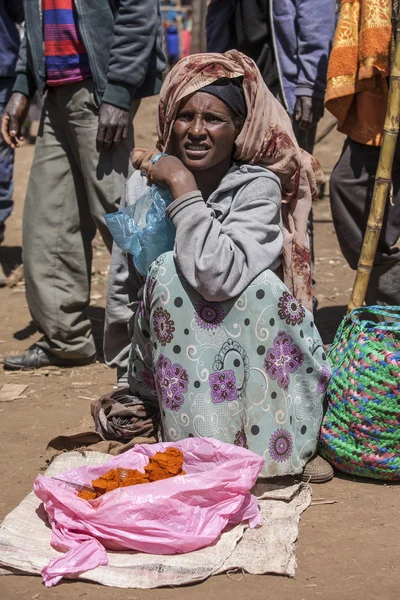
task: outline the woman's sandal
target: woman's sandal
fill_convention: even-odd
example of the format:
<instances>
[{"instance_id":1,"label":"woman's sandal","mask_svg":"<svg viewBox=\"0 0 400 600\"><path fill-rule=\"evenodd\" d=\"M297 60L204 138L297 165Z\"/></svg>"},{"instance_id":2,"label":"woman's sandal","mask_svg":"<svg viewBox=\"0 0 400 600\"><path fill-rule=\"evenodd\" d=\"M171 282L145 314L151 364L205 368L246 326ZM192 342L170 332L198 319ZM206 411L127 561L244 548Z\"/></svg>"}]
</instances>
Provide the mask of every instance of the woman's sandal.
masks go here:
<instances>
[{"instance_id":1,"label":"woman's sandal","mask_svg":"<svg viewBox=\"0 0 400 600\"><path fill-rule=\"evenodd\" d=\"M329 481L333 478L334 471L331 465L323 458L317 454L307 463L304 469L301 479L306 482L315 483L323 483Z\"/></svg>"}]
</instances>

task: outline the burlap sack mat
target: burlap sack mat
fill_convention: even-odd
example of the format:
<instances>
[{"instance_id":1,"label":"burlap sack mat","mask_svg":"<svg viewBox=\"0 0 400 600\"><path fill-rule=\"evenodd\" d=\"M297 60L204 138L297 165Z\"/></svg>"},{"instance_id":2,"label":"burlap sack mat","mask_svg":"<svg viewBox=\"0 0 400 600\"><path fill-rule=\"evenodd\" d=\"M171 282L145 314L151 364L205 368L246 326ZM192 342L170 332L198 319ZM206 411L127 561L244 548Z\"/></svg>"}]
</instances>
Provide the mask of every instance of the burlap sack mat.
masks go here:
<instances>
[{"instance_id":1,"label":"burlap sack mat","mask_svg":"<svg viewBox=\"0 0 400 600\"><path fill-rule=\"evenodd\" d=\"M298 534L298 524L301 514L311 503L311 489L307 484L300 483L286 487L275 485L259 485L255 495L260 496L260 506L265 522L260 528L251 530L241 525L225 531L214 545L188 554L167 556L153 555L131 552L108 552L109 564L81 574L78 579L87 580L109 586L124 588L151 588L189 584L203 580L214 574L240 569L253 574L273 573L281 575L294 576L296 567L295 544ZM0 529L0 575L19 573L39 575L42 568L60 554L50 546L51 533L41 504L32 491L5 519ZM109 456L96 452L69 452L56 458L46 472L47 476L54 476L71 468L91 464L102 464L109 460Z\"/></svg>"}]
</instances>

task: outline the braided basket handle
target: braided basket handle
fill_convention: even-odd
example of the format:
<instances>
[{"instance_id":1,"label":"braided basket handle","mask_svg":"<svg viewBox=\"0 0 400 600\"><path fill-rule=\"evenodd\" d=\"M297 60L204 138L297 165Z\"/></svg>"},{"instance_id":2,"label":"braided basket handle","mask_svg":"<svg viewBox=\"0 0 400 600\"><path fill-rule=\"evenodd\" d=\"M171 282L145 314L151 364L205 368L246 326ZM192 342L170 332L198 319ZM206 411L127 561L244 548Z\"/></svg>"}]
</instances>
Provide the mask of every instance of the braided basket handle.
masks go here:
<instances>
[{"instance_id":1,"label":"braided basket handle","mask_svg":"<svg viewBox=\"0 0 400 600\"><path fill-rule=\"evenodd\" d=\"M355 309L349 313L348 317L352 320L353 324L365 330L371 331L378 330L382 331L383 330L396 332L400 332L400 306L389 306L383 307L378 305L376 306L368 306ZM396 319L396 321L380 321L379 324L361 317L368 313L379 316L387 317L391 319Z\"/></svg>"},{"instance_id":2,"label":"braided basket handle","mask_svg":"<svg viewBox=\"0 0 400 600\"><path fill-rule=\"evenodd\" d=\"M343 338L350 339L352 330L360 330L360 322L353 318L352 312L344 316L336 332L328 354L329 355L333 354L333 353Z\"/></svg>"},{"instance_id":3,"label":"braided basket handle","mask_svg":"<svg viewBox=\"0 0 400 600\"><path fill-rule=\"evenodd\" d=\"M372 334L376 331L398 332L400 335L400 306L385 307L377 306L370 306L368 307L362 307L355 309L343 317L342 321L336 333L332 344L328 354L329 358L337 365L341 364L341 359L345 357L338 352L338 350L345 339L350 349L357 343L358 336L363 332L368 332ZM376 323L362 317L368 313L391 318L396 318L398 322L389 322L383 321Z\"/></svg>"}]
</instances>

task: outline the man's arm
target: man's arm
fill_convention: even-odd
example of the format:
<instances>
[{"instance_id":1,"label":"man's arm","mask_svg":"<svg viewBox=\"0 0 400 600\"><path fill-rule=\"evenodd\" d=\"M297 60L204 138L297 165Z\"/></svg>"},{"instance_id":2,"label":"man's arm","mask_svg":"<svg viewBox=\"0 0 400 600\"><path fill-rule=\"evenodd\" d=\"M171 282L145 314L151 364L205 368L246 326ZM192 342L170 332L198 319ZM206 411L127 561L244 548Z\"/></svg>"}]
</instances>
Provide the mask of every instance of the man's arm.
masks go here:
<instances>
[{"instance_id":1,"label":"man's arm","mask_svg":"<svg viewBox=\"0 0 400 600\"><path fill-rule=\"evenodd\" d=\"M25 34L21 41L18 60L16 68L17 77L13 89L13 93L18 92L24 95L28 98L31 98L34 94L36 90L36 86L29 64L27 53L27 39Z\"/></svg>"},{"instance_id":2,"label":"man's arm","mask_svg":"<svg viewBox=\"0 0 400 600\"><path fill-rule=\"evenodd\" d=\"M138 306L138 295L144 284L143 279L134 268L132 259L114 243L112 251L106 303L104 338L104 356L107 365L113 368L117 368L117 376L120 384L125 382L125 388L127 384L128 359L131 342L129 324ZM147 188L147 179L141 176L140 171L136 171L128 180L121 200L120 209L130 206L136 202L143 194ZM131 304L135 303L136 308Z\"/></svg>"},{"instance_id":3,"label":"man's arm","mask_svg":"<svg viewBox=\"0 0 400 600\"><path fill-rule=\"evenodd\" d=\"M325 93L327 68L329 56L335 29L335 0L297 0L298 59L298 73L296 91L296 95L305 95L323 98Z\"/></svg>"},{"instance_id":4,"label":"man's arm","mask_svg":"<svg viewBox=\"0 0 400 600\"><path fill-rule=\"evenodd\" d=\"M24 17L23 2L22 0L5 0L5 7L7 12L10 17L15 23L20 24L24 21Z\"/></svg>"},{"instance_id":5,"label":"man's arm","mask_svg":"<svg viewBox=\"0 0 400 600\"><path fill-rule=\"evenodd\" d=\"M22 127L29 111L30 99L33 95L36 89L35 83L29 67L27 56L26 36L24 36L20 46L19 57L16 68L17 76L13 89L12 96L7 104L1 117L1 134L6 143L14 149L18 147L23 139L22 132Z\"/></svg>"},{"instance_id":6,"label":"man's arm","mask_svg":"<svg viewBox=\"0 0 400 600\"><path fill-rule=\"evenodd\" d=\"M207 52L212 52L223 53L236 47L236 42L234 17L237 4L237 0L211 0L207 10L206 21Z\"/></svg>"},{"instance_id":7,"label":"man's arm","mask_svg":"<svg viewBox=\"0 0 400 600\"><path fill-rule=\"evenodd\" d=\"M114 28L114 39L111 49L108 77L108 84L104 95L103 102L112 104L122 109L129 110L137 90L143 83L147 74L153 52L159 25L158 10L158 0L121 0Z\"/></svg>"},{"instance_id":8,"label":"man's arm","mask_svg":"<svg viewBox=\"0 0 400 600\"><path fill-rule=\"evenodd\" d=\"M155 60L155 45L160 22L158 8L158 0L121 0L115 22L114 33L114 40L111 48L108 77L108 83L103 98L99 118L99 125L97 140L99 151L110 149L113 144L121 142L127 138L131 107L137 91L143 84L150 67L150 63Z\"/></svg>"},{"instance_id":9,"label":"man's arm","mask_svg":"<svg viewBox=\"0 0 400 600\"><path fill-rule=\"evenodd\" d=\"M300 127L306 128L315 125L323 113L323 101L325 92L328 61L335 28L335 0L296 0L298 43L298 72L296 90L297 104L296 102L295 118L300 121Z\"/></svg>"}]
</instances>

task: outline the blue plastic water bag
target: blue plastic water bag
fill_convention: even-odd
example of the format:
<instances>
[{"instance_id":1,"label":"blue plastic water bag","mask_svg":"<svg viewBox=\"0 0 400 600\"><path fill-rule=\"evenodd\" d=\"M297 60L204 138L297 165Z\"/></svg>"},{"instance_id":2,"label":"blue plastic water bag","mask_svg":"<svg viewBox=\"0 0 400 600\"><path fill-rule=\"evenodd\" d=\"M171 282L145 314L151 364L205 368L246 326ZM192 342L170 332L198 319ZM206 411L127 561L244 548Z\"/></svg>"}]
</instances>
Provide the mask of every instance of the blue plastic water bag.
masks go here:
<instances>
[{"instance_id":1,"label":"blue plastic water bag","mask_svg":"<svg viewBox=\"0 0 400 600\"><path fill-rule=\"evenodd\" d=\"M124 251L132 254L135 267L141 275L146 275L151 263L164 253L173 249L175 238L175 228L166 215L166 209L173 199L169 190L154 184L134 204L115 213L105 215L106 223L117 245Z\"/></svg>"}]
</instances>

